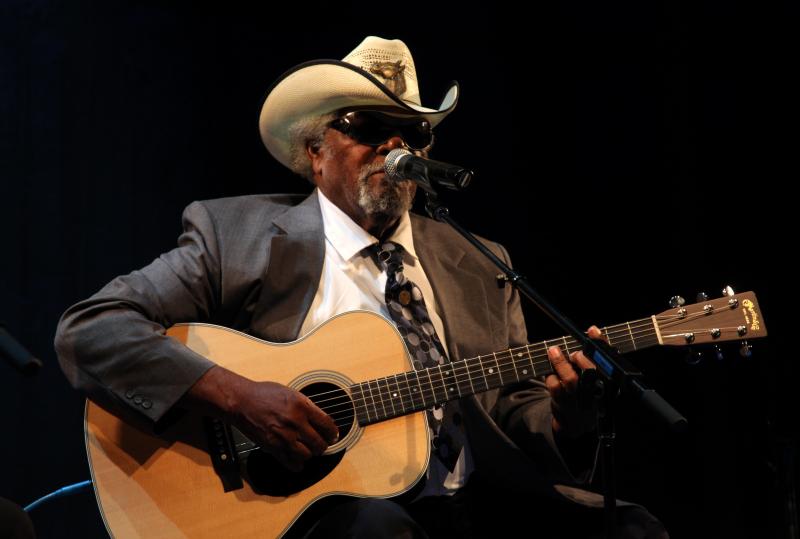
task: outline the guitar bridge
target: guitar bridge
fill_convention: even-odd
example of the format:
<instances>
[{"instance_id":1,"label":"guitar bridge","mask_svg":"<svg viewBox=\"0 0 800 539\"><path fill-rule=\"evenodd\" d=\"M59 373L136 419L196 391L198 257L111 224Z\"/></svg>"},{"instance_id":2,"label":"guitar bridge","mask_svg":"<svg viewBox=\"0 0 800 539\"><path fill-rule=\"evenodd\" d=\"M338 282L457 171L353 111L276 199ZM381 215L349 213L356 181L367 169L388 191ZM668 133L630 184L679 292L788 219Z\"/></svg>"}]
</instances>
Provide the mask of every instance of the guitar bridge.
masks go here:
<instances>
[{"instance_id":1,"label":"guitar bridge","mask_svg":"<svg viewBox=\"0 0 800 539\"><path fill-rule=\"evenodd\" d=\"M222 482L225 493L243 488L243 482L240 471L238 454L234 448L231 427L226 423L217 419L205 417L204 422L208 444L208 451L211 458L213 468Z\"/></svg>"}]
</instances>

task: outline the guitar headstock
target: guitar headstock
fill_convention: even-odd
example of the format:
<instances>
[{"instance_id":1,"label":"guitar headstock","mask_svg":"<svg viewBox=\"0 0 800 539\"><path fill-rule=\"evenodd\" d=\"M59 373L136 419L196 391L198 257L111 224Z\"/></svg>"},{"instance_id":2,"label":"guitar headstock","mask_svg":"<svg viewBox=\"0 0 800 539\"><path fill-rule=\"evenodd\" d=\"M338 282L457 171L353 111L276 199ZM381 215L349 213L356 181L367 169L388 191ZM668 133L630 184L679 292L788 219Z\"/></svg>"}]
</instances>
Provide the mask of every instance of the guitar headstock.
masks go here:
<instances>
[{"instance_id":1,"label":"guitar headstock","mask_svg":"<svg viewBox=\"0 0 800 539\"><path fill-rule=\"evenodd\" d=\"M759 338L767 336L767 330L755 294L751 292L735 293L718 299L701 301L690 305L682 304L652 317L660 344L670 346L683 346L695 344L714 343Z\"/></svg>"}]
</instances>

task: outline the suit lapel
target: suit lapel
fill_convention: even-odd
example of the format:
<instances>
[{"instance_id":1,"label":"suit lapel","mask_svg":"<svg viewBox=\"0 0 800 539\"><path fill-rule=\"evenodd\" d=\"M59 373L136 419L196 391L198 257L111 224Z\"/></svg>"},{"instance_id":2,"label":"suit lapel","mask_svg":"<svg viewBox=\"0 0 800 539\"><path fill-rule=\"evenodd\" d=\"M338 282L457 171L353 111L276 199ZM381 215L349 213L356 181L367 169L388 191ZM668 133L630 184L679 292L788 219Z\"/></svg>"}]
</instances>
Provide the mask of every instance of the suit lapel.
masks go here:
<instances>
[{"instance_id":1,"label":"suit lapel","mask_svg":"<svg viewBox=\"0 0 800 539\"><path fill-rule=\"evenodd\" d=\"M442 316L451 360L469 355L494 351L492 320L486 289L486 275L474 263L474 257L468 256L464 249L465 243L442 230L444 225L412 215L412 226L415 248L429 280Z\"/></svg>"},{"instance_id":2,"label":"suit lapel","mask_svg":"<svg viewBox=\"0 0 800 539\"><path fill-rule=\"evenodd\" d=\"M266 339L278 342L296 339L316 292L321 275L325 249L323 225L317 195L315 190L310 196L275 219L273 223L278 229L278 233L271 240L269 265L264 278L259 305L263 308L253 324Z\"/></svg>"}]
</instances>

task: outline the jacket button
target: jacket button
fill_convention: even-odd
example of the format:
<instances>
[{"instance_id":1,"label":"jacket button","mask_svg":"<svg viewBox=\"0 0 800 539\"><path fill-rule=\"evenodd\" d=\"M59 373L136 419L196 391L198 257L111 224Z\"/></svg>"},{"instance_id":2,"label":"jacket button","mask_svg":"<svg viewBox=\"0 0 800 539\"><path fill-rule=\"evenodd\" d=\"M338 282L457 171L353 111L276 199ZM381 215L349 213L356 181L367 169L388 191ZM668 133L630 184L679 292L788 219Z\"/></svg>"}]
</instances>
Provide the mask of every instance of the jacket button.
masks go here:
<instances>
[{"instance_id":1,"label":"jacket button","mask_svg":"<svg viewBox=\"0 0 800 539\"><path fill-rule=\"evenodd\" d=\"M142 396L138 395L136 395L133 400L136 405L141 404L143 400Z\"/></svg>"},{"instance_id":2,"label":"jacket button","mask_svg":"<svg viewBox=\"0 0 800 539\"><path fill-rule=\"evenodd\" d=\"M135 393L133 390L128 390L125 394L126 397L130 399L134 397Z\"/></svg>"},{"instance_id":3,"label":"jacket button","mask_svg":"<svg viewBox=\"0 0 800 539\"><path fill-rule=\"evenodd\" d=\"M143 408L147 409L151 408L152 404L153 403L149 400L145 399L146 400L143 400L142 404L141 404Z\"/></svg>"}]
</instances>

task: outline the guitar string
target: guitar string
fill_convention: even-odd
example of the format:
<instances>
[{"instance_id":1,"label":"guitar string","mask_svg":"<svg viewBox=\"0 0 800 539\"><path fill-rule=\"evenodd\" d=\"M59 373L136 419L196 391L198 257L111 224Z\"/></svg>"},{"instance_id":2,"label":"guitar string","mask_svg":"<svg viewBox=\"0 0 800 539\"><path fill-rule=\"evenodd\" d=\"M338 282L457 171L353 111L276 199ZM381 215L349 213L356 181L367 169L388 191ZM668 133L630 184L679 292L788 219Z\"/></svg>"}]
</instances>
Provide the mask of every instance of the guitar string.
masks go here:
<instances>
[{"instance_id":1,"label":"guitar string","mask_svg":"<svg viewBox=\"0 0 800 539\"><path fill-rule=\"evenodd\" d=\"M532 359L538 354L542 353L546 354L547 347L557 345L563 348L565 337L548 340L538 343L530 344L500 352L447 364L453 366L450 370L456 371L460 369L466 370L470 367L464 364L479 358L486 357L488 361L495 359L505 360L514 355L518 355L522 353L532 357L526 359ZM653 343L652 337L656 336L656 332L652 329L643 331L638 329L644 327L648 328L653 328L651 319L642 319L637 321L633 321L622 325L625 326L631 325L631 332L627 328L612 332L608 332L608 335L617 334L625 334L624 341L613 343L616 347L629 344L636 346L637 342L640 347L647 347ZM681 324L685 323L696 318L710 316L704 312L700 313L694 313L685 317L675 316L663 316L657 317L664 323L659 325L663 330L670 328L673 324L668 323L671 321ZM390 378L394 378L394 384L398 383L396 378L405 374L407 379L407 372L371 380L363 383L375 382L380 391L381 382L385 382L384 387L391 383ZM576 340L571 338L566 338L567 346L567 352L570 353L580 348L579 346L573 350L578 344ZM510 368L499 372L501 376L517 370L516 361ZM324 392L314 394L310 397L320 397L330 393L339 392L335 389L334 391ZM450 381L457 380L457 374L445 378ZM316 405L324 404L327 400L314 401ZM422 373L427 371L408 371L411 373ZM435 397L435 391L431 389L431 393ZM423 398L427 399L429 395L424 395ZM648 324L640 324L645 320ZM613 342L614 338L608 337ZM635 327L638 331L632 331ZM524 349L526 352L519 352ZM465 373L469 376L469 371ZM503 366L507 366L506 362Z\"/></svg>"},{"instance_id":2,"label":"guitar string","mask_svg":"<svg viewBox=\"0 0 800 539\"><path fill-rule=\"evenodd\" d=\"M459 383L458 379L459 375L466 376L469 382L473 381L469 368L468 362L473 361L479 358L473 358L448 364L451 368L446 371L453 371L452 375L449 374L445 375L440 374L437 376L435 372L432 376L428 371L408 371L413 374L426 372L428 377L427 387L422 390L422 394L423 404L431 395L436 401L436 388L440 386L438 380L432 381L431 377L442 380L443 387L449 385L457 388ZM498 364L498 377L513 371L515 376L520 360L518 351L524 348L528 349L522 356L521 360L523 365L537 358L537 355L546 355L546 342L552 343L556 341L545 341L545 343L539 343L499 353L487 355L487 362L496 357L498 360L506 360L512 355L517 355L518 357L509 368L506 368L504 372L502 368L509 366L507 361L502 365ZM399 379L400 374L377 379L368 382L374 382L377 387L378 395L381 401L381 408L387 409L383 396L388 394L384 391L387 389L392 392L391 385L394 385L401 392L401 385L403 381ZM576 341L572 340L568 342L567 353L579 348ZM649 342L645 342L641 336L638 340L640 346L648 346L656 342L652 338ZM365 396L362 393L362 400L365 402L363 408L368 409L370 405L366 400ZM372 408L377 410L377 402L373 395L370 396L373 401ZM618 345L633 343L633 339L627 339L627 343L615 343ZM330 392L325 392L313 395L314 397L318 397ZM389 399L390 405L396 414L392 399ZM738 328L722 328L722 330L729 330L734 331ZM327 402L327 400L316 401L317 405ZM406 379L406 385L408 388L407 373L402 373ZM481 392L487 388L482 388L473 392ZM368 385L368 389L372 394L373 388ZM402 397L399 406L405 407L402 403ZM549 374L552 370L546 373L542 372L542 375ZM414 395L410 394L413 405L413 399ZM377 413L378 417L383 414ZM651 333L651 337L656 334ZM545 363L543 360L540 365ZM480 376L476 379L480 380Z\"/></svg>"},{"instance_id":3,"label":"guitar string","mask_svg":"<svg viewBox=\"0 0 800 539\"><path fill-rule=\"evenodd\" d=\"M354 417L349 413L355 410L355 414L363 416L365 411L368 419L384 419L431 407L427 401L432 397L435 404L437 400L437 394L455 395L453 389L457 390L458 396L449 396L437 401L442 402L461 397L465 393L470 394L483 392L491 388L486 375L471 376L477 371L465 362L457 362L449 365L448 374L422 371L410 371L404 374L405 381L398 375L370 381L375 383L375 387L360 388L361 396L353 400L362 402L353 406L350 397L340 393L337 398L314 402L319 406L324 402L337 401L320 407L332 417L341 418L341 414L348 414L345 419ZM488 373L501 379L511 374L519 380L548 375L554 372L545 351L516 357L511 362L499 363L497 373ZM520 365L534 368L535 375L517 378ZM580 349L580 345L566 348L568 353ZM510 356L506 354L498 354L498 359L508 360ZM417 378L408 379L407 374L418 374ZM491 354L486 360L493 359ZM417 393L417 386L422 390ZM397 414L398 407L402 413ZM736 328L725 328L733 331ZM658 342L653 338L652 343Z\"/></svg>"},{"instance_id":4,"label":"guitar string","mask_svg":"<svg viewBox=\"0 0 800 539\"><path fill-rule=\"evenodd\" d=\"M482 357L491 358L497 362L498 360L507 360L511 357L511 364L510 369L505 369L505 374L512 372L516 374L518 362L529 363L536 371L536 365L543 365L543 371L548 370L544 367L549 367L549 372L542 372L542 375L551 374L553 370L547 357L547 350L549 347L548 343L558 343L559 348L566 340L566 352L570 353L581 348L575 339L562 337L562 338L553 339L509 349L505 351L484 356L479 356L456 362L450 364L453 375L447 378L456 381L456 386L458 383L458 376L455 372L460 369L464 369L472 387L472 378L469 371L469 366L467 363L476 359L480 362ZM637 341L642 345L648 346L654 342L658 342L657 338L653 339L656 335L656 331L641 331L640 328L650 326L653 322L648 318L617 325L601 329L601 333L604 329L609 340L613 340L609 335L628 334L624 341L620 343L615 343L616 347L626 344L633 344ZM336 392L340 395L335 399L327 399L324 401L315 401L316 406L327 401L344 399L345 402L333 406L321 407L324 410L331 410L336 407L345 407L345 410L330 413L331 417L335 415L339 415L338 420L346 419L347 423L339 423L334 420L338 429L352 422L352 419L358 416L358 409L361 408L367 410L367 415L375 415L376 420L381 417L377 410L377 404L372 396L373 404L374 414L369 414L369 405L364 396L362 387L362 396L363 406L352 406L350 398L347 394L342 395L343 389L338 389L334 391L329 391L309 396L309 398L316 397ZM660 315L656 317L656 321L663 322L659 326L662 331L676 325L681 325L700 317L707 317L710 315L704 311L683 316L677 315ZM498 361L498 369L497 376L502 380L503 369ZM249 449L238 452L241 454L260 449L259 445ZM537 354L544 356L545 360L536 360ZM484 373L484 380L486 388L488 389L488 380ZM738 330L738 328L719 328L722 330ZM341 417L341 413L354 412L347 416ZM424 371L408 371L415 375ZM431 386L431 394L435 397L435 389ZM524 355L519 351L524 350L528 357L519 357ZM423 406L425 403L426 398L423 390ZM612 327L620 328L619 330L609 331ZM501 365L505 368L508 364L508 360ZM384 414L384 420L392 416ZM378 383L380 379L365 382L374 382ZM413 410L414 403L413 396L411 400ZM385 405L382 401L381 407L386 409ZM639 337L633 337L634 333L640 335ZM424 410L428 406L425 406L418 411ZM481 372L483 372L483 367L481 362ZM388 376L382 379L388 381ZM644 324L640 324L640 322L650 322ZM408 413L405 409L402 414ZM430 384L430 374L428 374L429 382ZM406 375L406 382L408 385L408 380ZM636 332L631 331L636 328ZM643 332L645 336L640 336ZM645 338L650 338L646 342ZM517 356L516 360L513 356Z\"/></svg>"}]
</instances>

